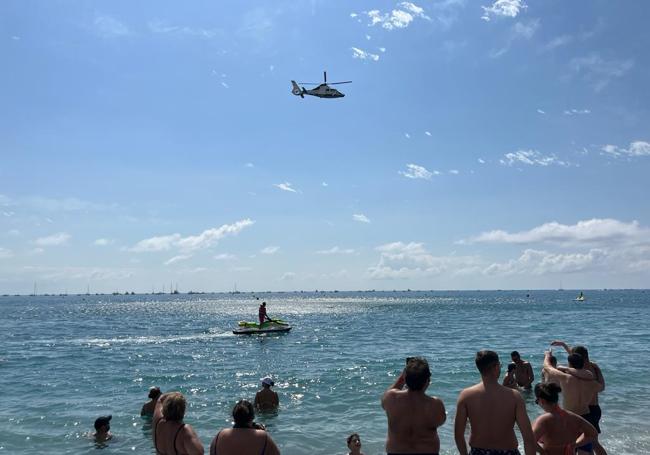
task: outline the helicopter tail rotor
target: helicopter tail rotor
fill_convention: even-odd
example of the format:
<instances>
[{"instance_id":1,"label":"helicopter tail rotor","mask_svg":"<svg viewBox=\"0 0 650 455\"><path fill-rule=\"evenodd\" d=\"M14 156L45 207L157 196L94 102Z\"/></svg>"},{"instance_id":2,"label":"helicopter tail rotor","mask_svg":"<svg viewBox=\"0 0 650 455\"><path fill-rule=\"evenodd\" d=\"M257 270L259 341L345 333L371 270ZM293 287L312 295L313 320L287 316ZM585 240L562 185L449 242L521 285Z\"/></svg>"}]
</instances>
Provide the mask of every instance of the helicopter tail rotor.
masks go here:
<instances>
[{"instance_id":1,"label":"helicopter tail rotor","mask_svg":"<svg viewBox=\"0 0 650 455\"><path fill-rule=\"evenodd\" d=\"M291 81L292 85L292 93L297 96L302 96L300 97L304 98L304 95L305 89L298 86L298 84L294 81L293 80Z\"/></svg>"}]
</instances>

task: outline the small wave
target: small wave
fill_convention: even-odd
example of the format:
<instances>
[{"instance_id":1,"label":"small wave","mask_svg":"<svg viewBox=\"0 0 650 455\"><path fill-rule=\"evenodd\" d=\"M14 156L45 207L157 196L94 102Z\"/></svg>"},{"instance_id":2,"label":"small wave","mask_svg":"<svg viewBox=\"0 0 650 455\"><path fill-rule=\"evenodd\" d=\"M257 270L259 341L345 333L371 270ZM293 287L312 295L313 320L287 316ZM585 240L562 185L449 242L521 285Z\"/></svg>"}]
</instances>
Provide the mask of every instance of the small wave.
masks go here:
<instances>
[{"instance_id":1,"label":"small wave","mask_svg":"<svg viewBox=\"0 0 650 455\"><path fill-rule=\"evenodd\" d=\"M187 341L206 340L217 338L228 337L234 336L231 331L221 331L217 332L210 331L202 333L186 335L166 336L150 336L136 337L114 338L84 338L69 340L68 343L78 345L91 345L103 347L112 345L145 344L163 344Z\"/></svg>"}]
</instances>

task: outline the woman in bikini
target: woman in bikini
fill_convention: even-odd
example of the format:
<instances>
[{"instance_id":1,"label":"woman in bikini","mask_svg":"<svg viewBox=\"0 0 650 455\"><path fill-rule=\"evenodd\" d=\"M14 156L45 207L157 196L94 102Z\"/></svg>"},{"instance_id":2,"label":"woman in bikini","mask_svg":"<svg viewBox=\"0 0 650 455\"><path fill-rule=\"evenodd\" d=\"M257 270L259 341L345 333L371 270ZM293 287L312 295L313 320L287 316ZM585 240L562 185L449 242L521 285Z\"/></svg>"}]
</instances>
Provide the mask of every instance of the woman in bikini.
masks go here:
<instances>
[{"instance_id":1,"label":"woman in bikini","mask_svg":"<svg viewBox=\"0 0 650 455\"><path fill-rule=\"evenodd\" d=\"M209 455L280 455L280 451L273 440L261 425L254 423L255 416L253 406L251 403L245 400L241 400L235 406L232 413L234 424L233 428L224 429L220 430L211 442Z\"/></svg>"},{"instance_id":2,"label":"woman in bikini","mask_svg":"<svg viewBox=\"0 0 650 455\"><path fill-rule=\"evenodd\" d=\"M533 422L533 430L535 439L547 455L573 455L578 447L583 448L589 445L597 436L596 429L588 422L578 415L563 409L558 404L558 396L561 391L560 386L554 383L540 384L535 385L536 403L546 411ZM590 453L579 449L578 454Z\"/></svg>"},{"instance_id":3,"label":"woman in bikini","mask_svg":"<svg viewBox=\"0 0 650 455\"><path fill-rule=\"evenodd\" d=\"M196 433L191 426L184 423L183 420L186 408L186 401L183 395L178 392L170 392L159 397L154 413L152 425L152 433L154 446L157 455L204 455L204 449Z\"/></svg>"}]
</instances>

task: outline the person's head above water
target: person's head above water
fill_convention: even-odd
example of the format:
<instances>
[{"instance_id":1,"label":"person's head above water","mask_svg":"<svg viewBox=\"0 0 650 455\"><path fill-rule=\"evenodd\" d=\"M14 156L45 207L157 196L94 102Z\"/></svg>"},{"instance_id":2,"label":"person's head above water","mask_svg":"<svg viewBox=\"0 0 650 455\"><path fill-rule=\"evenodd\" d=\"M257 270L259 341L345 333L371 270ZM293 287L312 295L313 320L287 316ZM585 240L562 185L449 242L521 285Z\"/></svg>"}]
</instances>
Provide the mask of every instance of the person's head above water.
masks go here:
<instances>
[{"instance_id":1,"label":"person's head above water","mask_svg":"<svg viewBox=\"0 0 650 455\"><path fill-rule=\"evenodd\" d=\"M102 416L96 419L94 423L94 427L96 431L108 431L110 428L110 420L112 419L112 415L107 415L109 416Z\"/></svg>"},{"instance_id":2,"label":"person's head above water","mask_svg":"<svg viewBox=\"0 0 650 455\"><path fill-rule=\"evenodd\" d=\"M514 372L516 369L516 364L512 363L509 363L507 369L508 373Z\"/></svg>"},{"instance_id":3,"label":"person's head above water","mask_svg":"<svg viewBox=\"0 0 650 455\"><path fill-rule=\"evenodd\" d=\"M272 386L274 386L274 381L269 377L265 377L261 379L262 386L265 388L269 388Z\"/></svg>"},{"instance_id":4,"label":"person's head above water","mask_svg":"<svg viewBox=\"0 0 650 455\"><path fill-rule=\"evenodd\" d=\"M431 374L427 360L421 357L415 357L409 359L405 368L405 380L406 384L410 390L417 391L424 390L428 385L430 380Z\"/></svg>"},{"instance_id":5,"label":"person's head above water","mask_svg":"<svg viewBox=\"0 0 650 455\"><path fill-rule=\"evenodd\" d=\"M172 392L167 394L162 405L162 413L164 417L167 421L173 421L180 422L183 420L186 407L186 401L183 395L179 392Z\"/></svg>"},{"instance_id":6,"label":"person's head above water","mask_svg":"<svg viewBox=\"0 0 650 455\"><path fill-rule=\"evenodd\" d=\"M350 450L361 447L361 443L359 434L357 433L353 433L348 436L347 441L347 445Z\"/></svg>"},{"instance_id":7,"label":"person's head above water","mask_svg":"<svg viewBox=\"0 0 650 455\"><path fill-rule=\"evenodd\" d=\"M571 353L573 354L568 355L567 359L569 366L576 369L580 369L584 368L584 359L581 355L576 353Z\"/></svg>"},{"instance_id":8,"label":"person's head above water","mask_svg":"<svg viewBox=\"0 0 650 455\"><path fill-rule=\"evenodd\" d=\"M512 351L511 354L511 360L516 363L520 362L521 361L521 357L518 351Z\"/></svg>"},{"instance_id":9,"label":"person's head above water","mask_svg":"<svg viewBox=\"0 0 650 455\"><path fill-rule=\"evenodd\" d=\"M232 414L235 424L235 426L242 427L248 426L254 421L255 415L253 405L249 401L245 400L241 400L236 403L233 409Z\"/></svg>"},{"instance_id":10,"label":"person's head above water","mask_svg":"<svg viewBox=\"0 0 650 455\"><path fill-rule=\"evenodd\" d=\"M161 392L160 388L155 386L156 387L152 387L149 389L148 398L149 398L153 400L157 399L161 394Z\"/></svg>"},{"instance_id":11,"label":"person's head above water","mask_svg":"<svg viewBox=\"0 0 650 455\"><path fill-rule=\"evenodd\" d=\"M500 364L498 355L496 352L489 350L481 350L476 353L475 362L477 368L482 376L487 376L494 375L498 378L500 371Z\"/></svg>"},{"instance_id":12,"label":"person's head above water","mask_svg":"<svg viewBox=\"0 0 650 455\"><path fill-rule=\"evenodd\" d=\"M572 353L578 354L582 356L585 363L589 362L589 357L587 348L583 346L579 345L578 346L574 346L571 350Z\"/></svg>"}]
</instances>

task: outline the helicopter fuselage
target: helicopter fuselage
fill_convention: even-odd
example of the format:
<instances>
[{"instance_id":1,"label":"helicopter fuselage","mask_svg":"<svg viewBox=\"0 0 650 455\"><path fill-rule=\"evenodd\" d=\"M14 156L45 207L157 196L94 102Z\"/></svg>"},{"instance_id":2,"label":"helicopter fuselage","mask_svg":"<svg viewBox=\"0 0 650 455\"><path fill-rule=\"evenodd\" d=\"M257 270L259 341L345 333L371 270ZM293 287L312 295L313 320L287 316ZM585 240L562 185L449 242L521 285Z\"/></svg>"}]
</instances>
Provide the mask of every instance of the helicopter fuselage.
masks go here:
<instances>
[{"instance_id":1,"label":"helicopter fuselage","mask_svg":"<svg viewBox=\"0 0 650 455\"><path fill-rule=\"evenodd\" d=\"M322 84L317 87L313 89L307 90L303 89L303 93L314 96L324 98L338 98L346 96L336 89L330 87L326 84Z\"/></svg>"}]
</instances>

